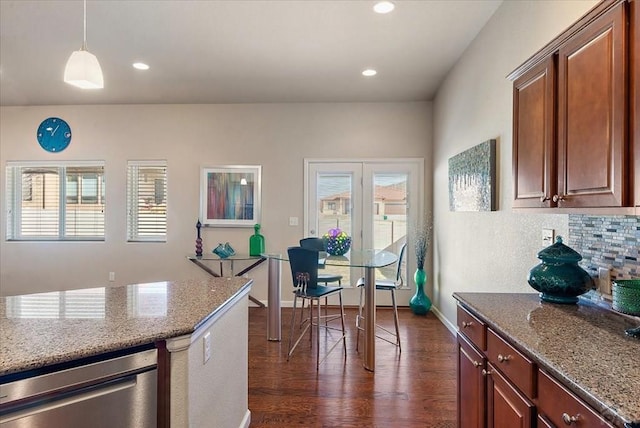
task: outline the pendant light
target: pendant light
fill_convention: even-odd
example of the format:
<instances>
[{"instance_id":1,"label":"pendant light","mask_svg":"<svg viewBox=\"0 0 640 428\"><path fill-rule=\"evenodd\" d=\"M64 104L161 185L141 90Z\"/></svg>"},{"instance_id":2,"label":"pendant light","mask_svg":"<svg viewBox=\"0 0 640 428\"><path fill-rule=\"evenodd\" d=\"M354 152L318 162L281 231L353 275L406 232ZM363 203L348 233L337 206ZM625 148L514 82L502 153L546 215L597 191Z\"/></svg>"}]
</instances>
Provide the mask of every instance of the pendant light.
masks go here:
<instances>
[{"instance_id":1,"label":"pendant light","mask_svg":"<svg viewBox=\"0 0 640 428\"><path fill-rule=\"evenodd\" d=\"M101 68L96 56L87 51L86 36L86 0L84 0L84 22L83 43L81 49L72 53L67 62L64 73L64 80L65 82L83 89L100 89L104 87L103 76Z\"/></svg>"}]
</instances>

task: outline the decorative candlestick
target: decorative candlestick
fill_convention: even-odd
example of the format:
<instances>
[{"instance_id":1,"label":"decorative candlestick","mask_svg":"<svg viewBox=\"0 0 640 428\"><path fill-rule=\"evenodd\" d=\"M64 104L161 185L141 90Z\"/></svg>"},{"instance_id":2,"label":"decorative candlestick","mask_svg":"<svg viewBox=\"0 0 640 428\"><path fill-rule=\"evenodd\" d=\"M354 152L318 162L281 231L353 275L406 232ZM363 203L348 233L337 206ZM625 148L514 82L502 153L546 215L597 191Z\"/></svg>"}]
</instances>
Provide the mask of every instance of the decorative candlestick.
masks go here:
<instances>
[{"instance_id":1,"label":"decorative candlestick","mask_svg":"<svg viewBox=\"0 0 640 428\"><path fill-rule=\"evenodd\" d=\"M196 251L196 257L202 257L203 252L202 251L202 241L200 233L200 230L202 225L198 218L198 220L196 226L197 232L196 247L195 245Z\"/></svg>"}]
</instances>

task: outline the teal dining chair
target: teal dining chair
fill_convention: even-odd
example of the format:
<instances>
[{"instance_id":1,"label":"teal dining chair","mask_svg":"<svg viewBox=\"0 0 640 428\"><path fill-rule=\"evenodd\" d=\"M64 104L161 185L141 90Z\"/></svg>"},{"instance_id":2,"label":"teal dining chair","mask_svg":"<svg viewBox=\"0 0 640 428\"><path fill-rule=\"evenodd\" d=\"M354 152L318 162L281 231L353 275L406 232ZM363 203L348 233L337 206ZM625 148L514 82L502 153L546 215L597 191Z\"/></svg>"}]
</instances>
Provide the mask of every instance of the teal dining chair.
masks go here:
<instances>
[{"instance_id":1,"label":"teal dining chair","mask_svg":"<svg viewBox=\"0 0 640 428\"><path fill-rule=\"evenodd\" d=\"M291 270L294 289L294 297L290 331L288 345L287 362L303 337L309 332L310 343L313 347L313 337L315 333L316 361L316 371L320 365L339 343L343 342L345 360L347 355L345 326L344 321L344 310L342 296L342 286L327 286L318 284L318 265L319 251L298 247L289 247L287 251ZM320 299L334 295L339 298L340 314L321 314L320 306ZM326 341L329 348L322 359L320 359L320 334L321 328L325 330L328 340L332 332L339 331L339 337L331 344ZM302 301L299 324L296 321L297 306L298 300ZM304 304L308 300L310 309L307 317L304 319ZM294 341L294 331L297 324L301 330ZM341 328L335 327L329 322L340 320ZM314 305L316 310L314 315Z\"/></svg>"}]
</instances>

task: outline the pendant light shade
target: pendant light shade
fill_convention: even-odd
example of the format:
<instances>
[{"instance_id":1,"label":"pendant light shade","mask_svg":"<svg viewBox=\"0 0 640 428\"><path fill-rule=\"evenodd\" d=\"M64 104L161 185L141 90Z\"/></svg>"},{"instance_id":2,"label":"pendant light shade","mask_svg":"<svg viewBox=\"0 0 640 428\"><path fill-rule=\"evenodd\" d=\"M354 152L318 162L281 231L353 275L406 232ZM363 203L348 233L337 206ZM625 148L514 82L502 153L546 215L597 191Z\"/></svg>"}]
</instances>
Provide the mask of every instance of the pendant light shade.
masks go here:
<instances>
[{"instance_id":1,"label":"pendant light shade","mask_svg":"<svg viewBox=\"0 0 640 428\"><path fill-rule=\"evenodd\" d=\"M104 87L104 82L101 68L96 56L88 52L86 42L86 0L84 0L83 43L81 49L72 53L67 62L64 73L64 80L65 82L83 89L100 89Z\"/></svg>"},{"instance_id":2,"label":"pendant light shade","mask_svg":"<svg viewBox=\"0 0 640 428\"><path fill-rule=\"evenodd\" d=\"M65 68L64 77L65 82L83 89L100 89L104 87L103 74L96 56L86 50L82 49L72 53L68 60Z\"/></svg>"}]
</instances>

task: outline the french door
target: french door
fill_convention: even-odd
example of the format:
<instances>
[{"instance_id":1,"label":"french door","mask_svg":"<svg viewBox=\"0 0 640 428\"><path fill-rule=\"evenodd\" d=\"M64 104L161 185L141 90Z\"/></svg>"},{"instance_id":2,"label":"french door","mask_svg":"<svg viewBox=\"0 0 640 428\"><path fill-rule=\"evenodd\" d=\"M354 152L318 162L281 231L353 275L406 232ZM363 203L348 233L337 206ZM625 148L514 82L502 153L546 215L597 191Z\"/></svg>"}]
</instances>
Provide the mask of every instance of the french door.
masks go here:
<instances>
[{"instance_id":1,"label":"french door","mask_svg":"<svg viewBox=\"0 0 640 428\"><path fill-rule=\"evenodd\" d=\"M423 209L423 158L405 159L353 160L305 160L305 202L304 225L305 236L321 236L332 228L339 228L352 237L352 249L371 248L398 253L402 244L407 242L407 233L420 217ZM344 278L343 283L345 287L353 286L362 273L360 268L344 268L342 274ZM379 277L395 278L395 266L384 268L376 274ZM405 285L407 285L406 260L403 265ZM326 266L333 271L339 268ZM410 251L406 251L408 256L412 256Z\"/></svg>"}]
</instances>

